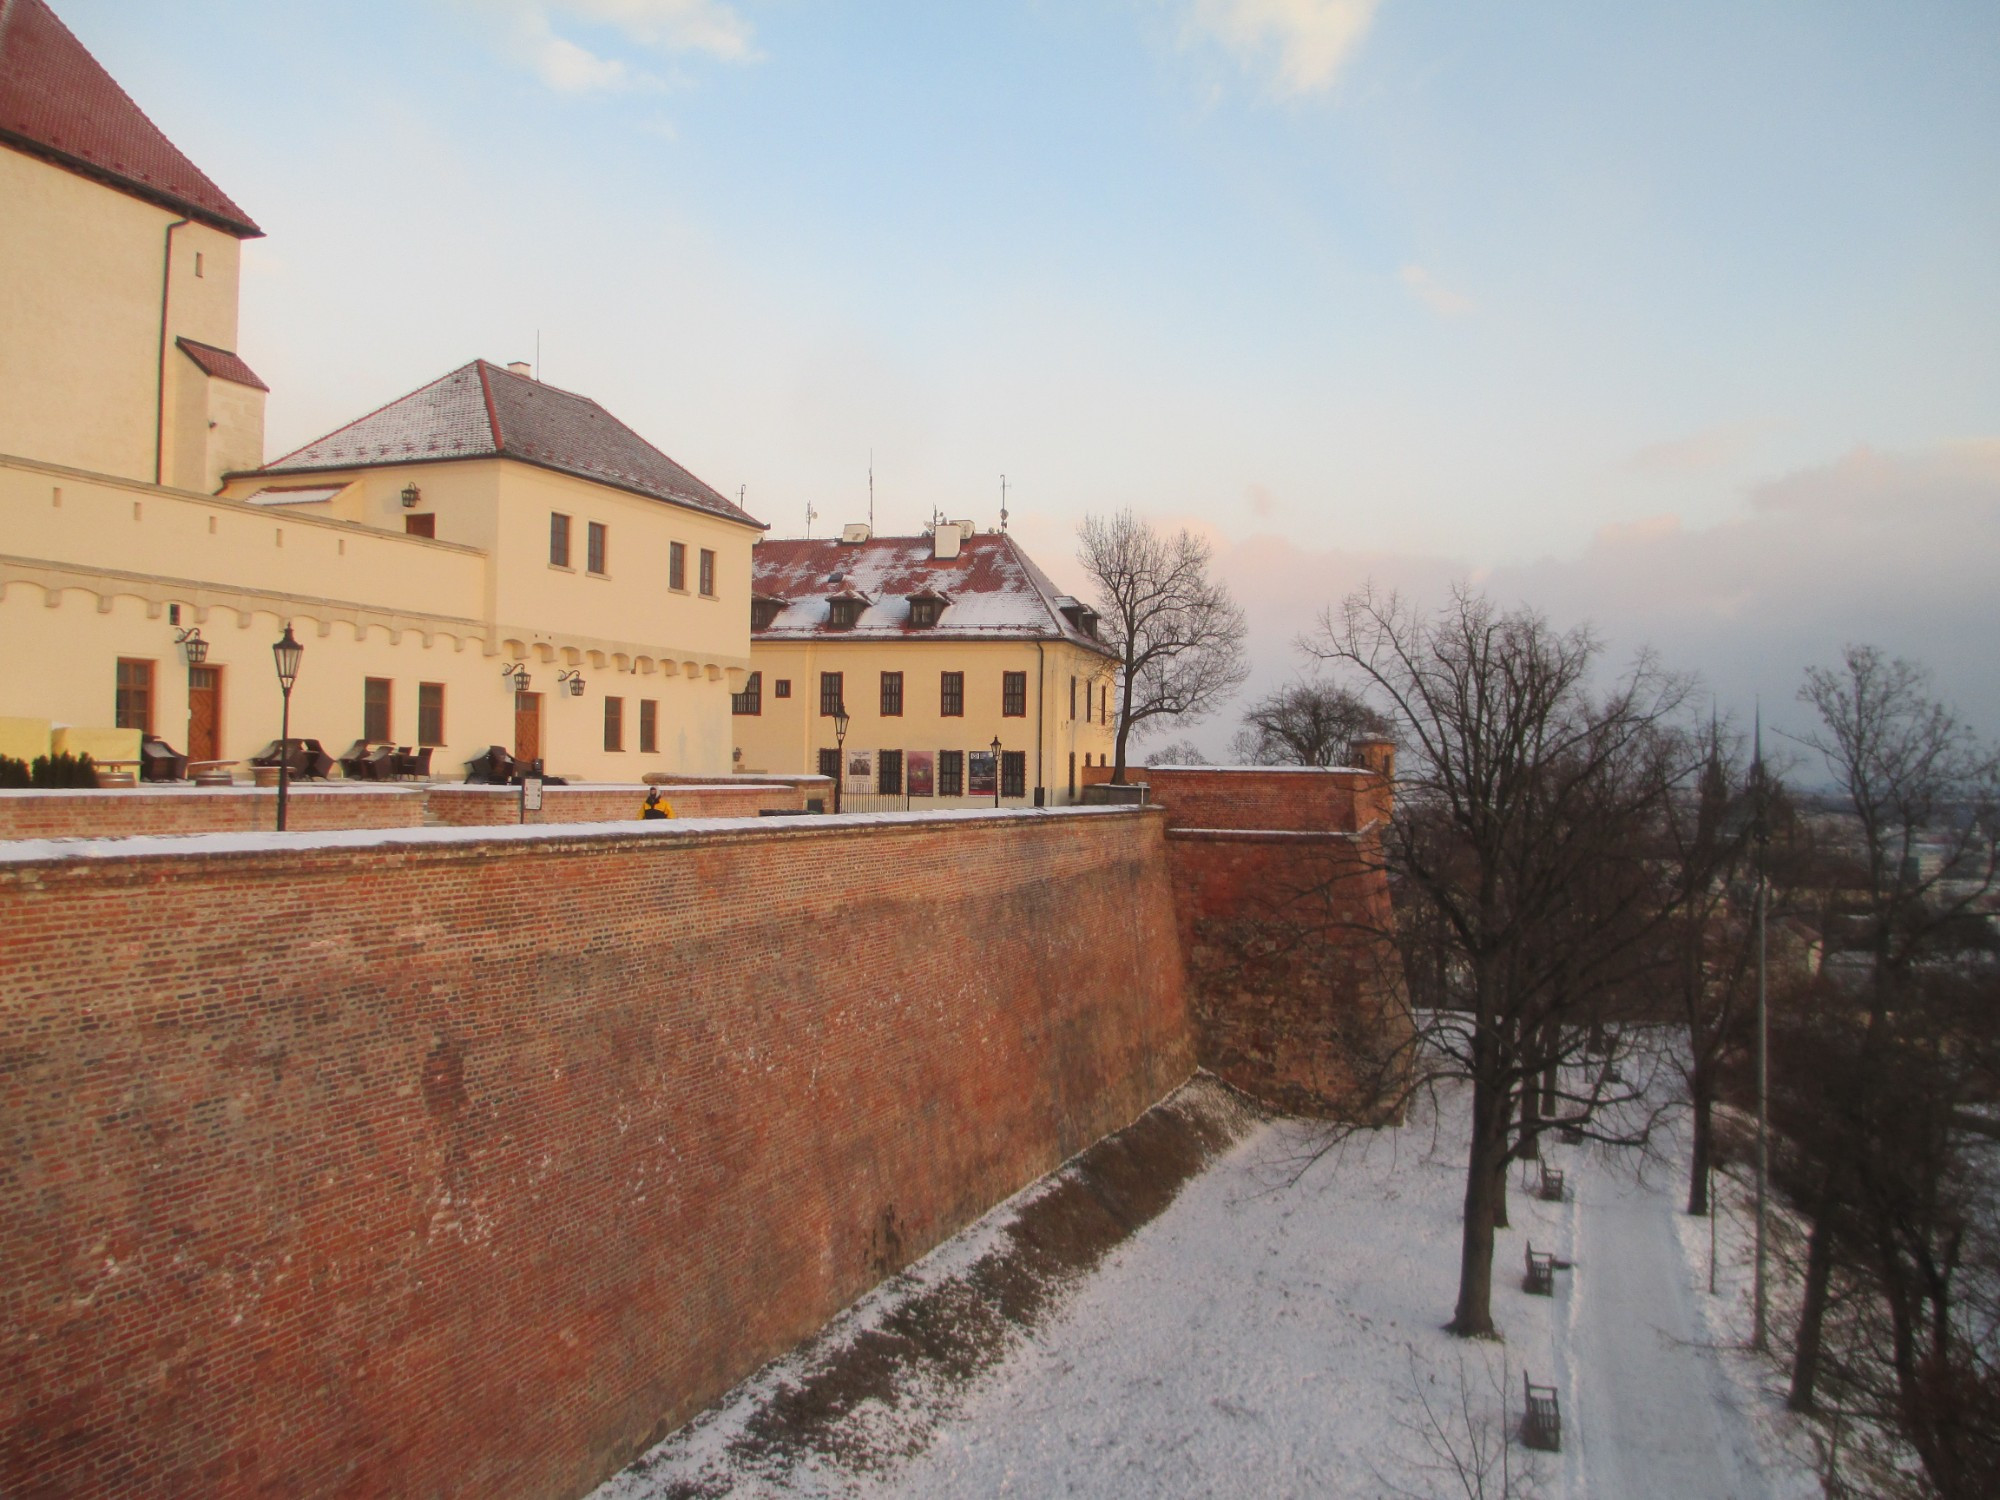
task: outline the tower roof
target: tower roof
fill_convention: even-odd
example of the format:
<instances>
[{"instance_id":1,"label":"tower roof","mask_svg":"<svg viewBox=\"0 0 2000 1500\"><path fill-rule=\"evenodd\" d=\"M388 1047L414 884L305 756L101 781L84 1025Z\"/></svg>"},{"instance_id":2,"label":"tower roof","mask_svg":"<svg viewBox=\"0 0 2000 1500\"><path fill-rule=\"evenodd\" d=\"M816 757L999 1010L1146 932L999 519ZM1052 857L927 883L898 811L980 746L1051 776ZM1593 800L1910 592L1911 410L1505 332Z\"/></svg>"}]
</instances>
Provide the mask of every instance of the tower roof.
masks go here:
<instances>
[{"instance_id":1,"label":"tower roof","mask_svg":"<svg viewBox=\"0 0 2000 1500\"><path fill-rule=\"evenodd\" d=\"M475 458L506 457L760 528L764 525L656 448L590 398L559 389L484 360L475 360L254 472L269 476Z\"/></svg>"},{"instance_id":2,"label":"tower roof","mask_svg":"<svg viewBox=\"0 0 2000 1500\"><path fill-rule=\"evenodd\" d=\"M0 0L0 142L242 238L262 236L262 230L155 126L43 0Z\"/></svg>"}]
</instances>

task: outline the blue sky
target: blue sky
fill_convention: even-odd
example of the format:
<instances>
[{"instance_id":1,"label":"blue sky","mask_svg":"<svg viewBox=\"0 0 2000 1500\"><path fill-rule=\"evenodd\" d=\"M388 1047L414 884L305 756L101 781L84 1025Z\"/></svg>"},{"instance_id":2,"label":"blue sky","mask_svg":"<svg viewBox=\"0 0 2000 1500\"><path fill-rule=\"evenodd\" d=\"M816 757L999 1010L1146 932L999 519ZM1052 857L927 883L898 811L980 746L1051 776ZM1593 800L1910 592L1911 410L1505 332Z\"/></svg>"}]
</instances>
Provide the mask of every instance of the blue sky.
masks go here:
<instances>
[{"instance_id":1,"label":"blue sky","mask_svg":"<svg viewBox=\"0 0 2000 1500\"><path fill-rule=\"evenodd\" d=\"M472 357L531 358L539 329L546 378L593 395L785 535L862 515L872 447L882 529L913 529L937 507L992 523L1005 471L1017 530L1061 573L1081 514L1120 505L1204 527L1251 614L1262 686L1293 670L1287 644L1338 591L1368 576L1430 594L1461 575L1705 671L1729 706L1790 697L1801 667L1860 637L1934 662L1944 690L1999 729L2000 534L2000 8L1989 4L1492 5L1398 0L992 0L987 5L814 3L800 0L403 0L395 4L55 0L59 12L144 106L270 233L249 250L241 350L270 382L274 455Z\"/></svg>"}]
</instances>

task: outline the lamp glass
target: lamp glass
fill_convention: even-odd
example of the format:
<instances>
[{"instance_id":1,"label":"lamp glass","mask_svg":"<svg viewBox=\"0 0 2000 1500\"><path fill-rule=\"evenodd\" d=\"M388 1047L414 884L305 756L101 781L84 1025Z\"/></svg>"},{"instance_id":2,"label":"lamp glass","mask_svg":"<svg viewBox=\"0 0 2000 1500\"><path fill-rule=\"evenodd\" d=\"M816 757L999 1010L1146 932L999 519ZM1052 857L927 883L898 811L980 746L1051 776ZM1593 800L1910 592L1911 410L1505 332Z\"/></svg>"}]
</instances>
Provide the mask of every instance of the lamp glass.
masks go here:
<instances>
[{"instance_id":1,"label":"lamp glass","mask_svg":"<svg viewBox=\"0 0 2000 1500\"><path fill-rule=\"evenodd\" d=\"M205 662L209 645L197 632L190 635L184 643L187 661L190 666L199 666Z\"/></svg>"},{"instance_id":2,"label":"lamp glass","mask_svg":"<svg viewBox=\"0 0 2000 1500\"><path fill-rule=\"evenodd\" d=\"M836 710L835 719L836 736L844 739L850 724L850 717L843 707Z\"/></svg>"},{"instance_id":3,"label":"lamp glass","mask_svg":"<svg viewBox=\"0 0 2000 1500\"><path fill-rule=\"evenodd\" d=\"M528 691L532 679L525 667L516 669L513 675L513 683L515 690L519 693L524 693Z\"/></svg>"},{"instance_id":4,"label":"lamp glass","mask_svg":"<svg viewBox=\"0 0 2000 1500\"><path fill-rule=\"evenodd\" d=\"M282 688L288 692L296 681L304 647L293 635L291 623L287 622L283 637L272 647L278 677Z\"/></svg>"}]
</instances>

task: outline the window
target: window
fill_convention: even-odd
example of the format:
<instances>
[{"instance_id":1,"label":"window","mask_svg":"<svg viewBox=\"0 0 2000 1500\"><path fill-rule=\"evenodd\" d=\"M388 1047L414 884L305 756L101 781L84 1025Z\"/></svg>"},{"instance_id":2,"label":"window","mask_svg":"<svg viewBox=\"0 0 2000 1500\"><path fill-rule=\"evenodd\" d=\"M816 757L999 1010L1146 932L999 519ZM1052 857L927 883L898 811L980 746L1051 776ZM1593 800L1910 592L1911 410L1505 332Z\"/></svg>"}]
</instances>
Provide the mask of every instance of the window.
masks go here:
<instances>
[{"instance_id":1,"label":"window","mask_svg":"<svg viewBox=\"0 0 2000 1500\"><path fill-rule=\"evenodd\" d=\"M390 742L393 733L391 712L392 682L388 679L370 677L364 679L364 715L363 738L370 742Z\"/></svg>"},{"instance_id":2,"label":"window","mask_svg":"<svg viewBox=\"0 0 2000 1500\"><path fill-rule=\"evenodd\" d=\"M604 749L608 752L622 752L624 748L623 741L623 698L615 696L607 696L604 701Z\"/></svg>"},{"instance_id":3,"label":"window","mask_svg":"<svg viewBox=\"0 0 2000 1500\"><path fill-rule=\"evenodd\" d=\"M909 621L912 627L926 628L935 626L938 618L940 601L934 597L915 597L910 602Z\"/></svg>"},{"instance_id":4,"label":"window","mask_svg":"<svg viewBox=\"0 0 2000 1500\"><path fill-rule=\"evenodd\" d=\"M840 751L835 748L823 748L818 751L818 774L824 777L838 779L840 774Z\"/></svg>"},{"instance_id":5,"label":"window","mask_svg":"<svg viewBox=\"0 0 2000 1500\"><path fill-rule=\"evenodd\" d=\"M829 718L841 711L844 702L843 683L843 674L838 672L821 672L820 677L820 715Z\"/></svg>"},{"instance_id":6,"label":"window","mask_svg":"<svg viewBox=\"0 0 2000 1500\"><path fill-rule=\"evenodd\" d=\"M792 694L792 684L790 679L776 679L774 685L774 696L778 699L789 699Z\"/></svg>"},{"instance_id":7,"label":"window","mask_svg":"<svg viewBox=\"0 0 2000 1500\"><path fill-rule=\"evenodd\" d=\"M571 564L570 539L570 516L560 513L551 513L549 559L551 566L568 568Z\"/></svg>"},{"instance_id":8,"label":"window","mask_svg":"<svg viewBox=\"0 0 2000 1500\"><path fill-rule=\"evenodd\" d=\"M699 591L703 597L716 597L716 553L708 549L702 549L699 554Z\"/></svg>"},{"instance_id":9,"label":"window","mask_svg":"<svg viewBox=\"0 0 2000 1500\"><path fill-rule=\"evenodd\" d=\"M137 729L149 737L153 732L153 683L154 663L149 660L119 658L116 664L115 695L115 725L122 729Z\"/></svg>"},{"instance_id":10,"label":"window","mask_svg":"<svg viewBox=\"0 0 2000 1500\"><path fill-rule=\"evenodd\" d=\"M418 706L418 742L420 746L441 746L445 743L444 720L445 685L437 683L420 683Z\"/></svg>"},{"instance_id":11,"label":"window","mask_svg":"<svg viewBox=\"0 0 2000 1500\"><path fill-rule=\"evenodd\" d=\"M643 754L655 754L658 750L657 730L658 716L658 704L656 700L642 699L639 703L639 751Z\"/></svg>"},{"instance_id":12,"label":"window","mask_svg":"<svg viewBox=\"0 0 2000 1500\"><path fill-rule=\"evenodd\" d=\"M608 570L608 527L602 523L590 522L587 526L587 572L603 576Z\"/></svg>"},{"instance_id":13,"label":"window","mask_svg":"<svg viewBox=\"0 0 2000 1500\"><path fill-rule=\"evenodd\" d=\"M434 513L409 514L404 517L406 530L406 534L435 539L435 527L436 517Z\"/></svg>"},{"instance_id":14,"label":"window","mask_svg":"<svg viewBox=\"0 0 2000 1500\"><path fill-rule=\"evenodd\" d=\"M751 624L753 631L761 631L769 628L785 607L785 602L777 599L754 599L752 603Z\"/></svg>"},{"instance_id":15,"label":"window","mask_svg":"<svg viewBox=\"0 0 2000 1500\"><path fill-rule=\"evenodd\" d=\"M205 279L205 264L203 252L197 251L194 258L194 273L197 278Z\"/></svg>"},{"instance_id":16,"label":"window","mask_svg":"<svg viewBox=\"0 0 2000 1500\"><path fill-rule=\"evenodd\" d=\"M1078 679L1072 675L1069 686L1069 703L1068 716L1071 720L1075 720L1077 716L1077 695Z\"/></svg>"},{"instance_id":17,"label":"window","mask_svg":"<svg viewBox=\"0 0 2000 1500\"><path fill-rule=\"evenodd\" d=\"M941 677L941 689L940 712L943 717L962 717L964 713L964 672L942 672Z\"/></svg>"},{"instance_id":18,"label":"window","mask_svg":"<svg viewBox=\"0 0 2000 1500\"><path fill-rule=\"evenodd\" d=\"M948 750L939 752L937 774L938 796L958 796L963 794L964 782L964 755L962 751Z\"/></svg>"},{"instance_id":19,"label":"window","mask_svg":"<svg viewBox=\"0 0 2000 1500\"><path fill-rule=\"evenodd\" d=\"M1077 764L1075 752L1071 751L1068 756L1068 794L1070 798L1074 799L1076 792L1076 780Z\"/></svg>"},{"instance_id":20,"label":"window","mask_svg":"<svg viewBox=\"0 0 2000 1500\"><path fill-rule=\"evenodd\" d=\"M883 750L878 752L878 793L882 795L901 795L903 790L903 752L899 750Z\"/></svg>"},{"instance_id":21,"label":"window","mask_svg":"<svg viewBox=\"0 0 2000 1500\"><path fill-rule=\"evenodd\" d=\"M1003 716L1021 717L1026 715L1026 672L1005 672L1003 676L1003 697L1002 710Z\"/></svg>"},{"instance_id":22,"label":"window","mask_svg":"<svg viewBox=\"0 0 2000 1500\"><path fill-rule=\"evenodd\" d=\"M1006 797L1022 797L1026 795L1025 776L1025 751L1003 751L1001 758L1001 796Z\"/></svg>"},{"instance_id":23,"label":"window","mask_svg":"<svg viewBox=\"0 0 2000 1500\"><path fill-rule=\"evenodd\" d=\"M900 717L903 712L903 673L899 671L893 672L883 671L881 675L880 688L880 714L885 717Z\"/></svg>"},{"instance_id":24,"label":"window","mask_svg":"<svg viewBox=\"0 0 2000 1500\"><path fill-rule=\"evenodd\" d=\"M669 553L669 587L674 590L686 591L686 545L680 542L671 542Z\"/></svg>"},{"instance_id":25,"label":"window","mask_svg":"<svg viewBox=\"0 0 2000 1500\"><path fill-rule=\"evenodd\" d=\"M732 695L732 712L737 715L757 716L761 714L761 672L751 672L747 680L743 691Z\"/></svg>"},{"instance_id":26,"label":"window","mask_svg":"<svg viewBox=\"0 0 2000 1500\"><path fill-rule=\"evenodd\" d=\"M828 623L830 628L841 629L852 628L856 623L862 608L862 601L852 598L835 598L830 601Z\"/></svg>"}]
</instances>

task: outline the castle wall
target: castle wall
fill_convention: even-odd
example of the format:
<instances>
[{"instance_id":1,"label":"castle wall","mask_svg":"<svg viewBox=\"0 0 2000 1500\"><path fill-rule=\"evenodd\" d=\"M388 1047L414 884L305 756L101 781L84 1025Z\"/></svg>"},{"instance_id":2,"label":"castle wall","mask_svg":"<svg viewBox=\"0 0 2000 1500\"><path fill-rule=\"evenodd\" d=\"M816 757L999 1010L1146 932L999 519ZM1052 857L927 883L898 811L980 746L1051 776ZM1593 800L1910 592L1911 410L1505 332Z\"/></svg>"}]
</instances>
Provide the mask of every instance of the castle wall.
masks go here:
<instances>
[{"instance_id":1,"label":"castle wall","mask_svg":"<svg viewBox=\"0 0 2000 1500\"><path fill-rule=\"evenodd\" d=\"M0 1492L28 1495L577 1495L865 1289L1176 1087L1193 1067L1159 812L1101 811L289 835L0 848L0 1079L11 1138L0 1259L9 1269Z\"/></svg>"}]
</instances>

